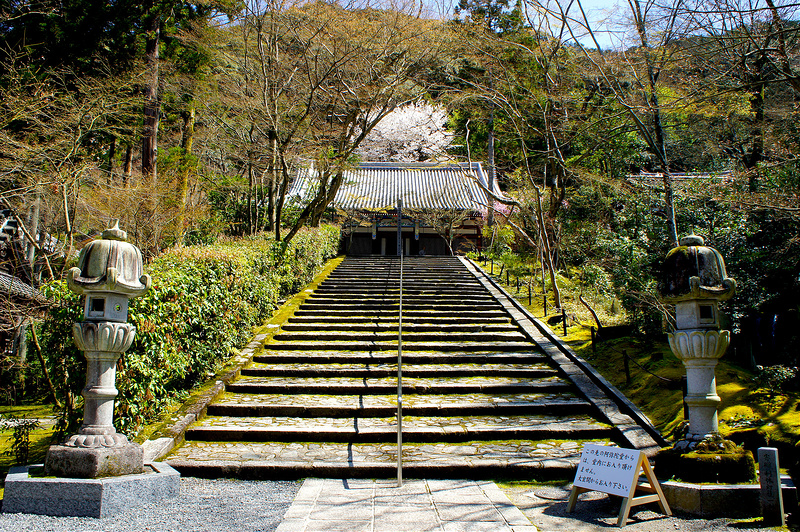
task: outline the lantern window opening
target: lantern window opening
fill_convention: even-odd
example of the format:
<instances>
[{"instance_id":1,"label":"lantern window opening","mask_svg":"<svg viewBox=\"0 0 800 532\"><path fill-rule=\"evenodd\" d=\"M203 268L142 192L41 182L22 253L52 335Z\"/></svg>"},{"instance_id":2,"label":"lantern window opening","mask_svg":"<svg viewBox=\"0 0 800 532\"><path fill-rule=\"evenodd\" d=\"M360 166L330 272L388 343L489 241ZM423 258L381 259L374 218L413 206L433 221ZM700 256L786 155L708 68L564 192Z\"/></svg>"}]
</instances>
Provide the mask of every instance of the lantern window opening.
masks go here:
<instances>
[{"instance_id":1,"label":"lantern window opening","mask_svg":"<svg viewBox=\"0 0 800 532\"><path fill-rule=\"evenodd\" d=\"M701 323L715 323L714 309L712 305L698 305L699 314L699 318Z\"/></svg>"},{"instance_id":2,"label":"lantern window opening","mask_svg":"<svg viewBox=\"0 0 800 532\"><path fill-rule=\"evenodd\" d=\"M98 315L102 316L105 312L105 298L101 298L91 297L89 307L89 315L91 316Z\"/></svg>"}]
</instances>

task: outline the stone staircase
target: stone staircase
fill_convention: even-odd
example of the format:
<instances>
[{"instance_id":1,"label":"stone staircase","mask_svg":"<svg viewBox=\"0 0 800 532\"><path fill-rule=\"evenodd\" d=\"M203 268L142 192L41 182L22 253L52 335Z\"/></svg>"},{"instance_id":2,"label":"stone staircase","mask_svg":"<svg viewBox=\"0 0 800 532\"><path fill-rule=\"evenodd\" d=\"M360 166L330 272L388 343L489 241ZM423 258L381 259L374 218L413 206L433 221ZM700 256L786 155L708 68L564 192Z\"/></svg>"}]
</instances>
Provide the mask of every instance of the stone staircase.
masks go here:
<instances>
[{"instance_id":1,"label":"stone staircase","mask_svg":"<svg viewBox=\"0 0 800 532\"><path fill-rule=\"evenodd\" d=\"M468 261L455 257L410 257L404 259L403 302L403 458L406 477L561 477L569 475L584 442L614 442L627 447L656 448L646 428L623 411L631 404L612 399L594 377L570 361L484 274ZM246 367L207 408L207 415L185 431L186 443L168 456L168 462L186 475L252 478L350 477L390 477L396 475L397 343L400 261L397 257L346 258L313 292Z\"/></svg>"}]
</instances>

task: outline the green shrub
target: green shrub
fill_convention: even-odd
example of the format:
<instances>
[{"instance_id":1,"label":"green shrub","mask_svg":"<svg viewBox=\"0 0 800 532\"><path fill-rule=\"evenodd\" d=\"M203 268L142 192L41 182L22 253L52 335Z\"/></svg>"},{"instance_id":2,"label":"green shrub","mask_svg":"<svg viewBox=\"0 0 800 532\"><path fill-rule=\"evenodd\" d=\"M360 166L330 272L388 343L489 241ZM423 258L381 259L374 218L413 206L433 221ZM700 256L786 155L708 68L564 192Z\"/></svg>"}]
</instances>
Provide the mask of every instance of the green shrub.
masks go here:
<instances>
[{"instance_id":1,"label":"green shrub","mask_svg":"<svg viewBox=\"0 0 800 532\"><path fill-rule=\"evenodd\" d=\"M787 392L797 385L797 381L800 376L800 371L795 367L790 367L783 365L775 365L773 366L759 367L759 371L754 380L761 387L765 389L770 393L776 395L782 393Z\"/></svg>"},{"instance_id":2,"label":"green shrub","mask_svg":"<svg viewBox=\"0 0 800 532\"><path fill-rule=\"evenodd\" d=\"M171 402L184 396L189 389L213 374L216 367L251 338L253 329L267 319L279 301L297 291L310 281L328 259L337 254L340 230L332 225L302 231L287 245L259 236L232 243L171 249L156 258L145 269L153 278L153 287L144 296L131 301L128 320L138 328L134 343L118 363L115 423L118 431L132 436L149 420L154 418ZM72 341L72 323L82 320L80 298L69 291L63 281L46 286L45 293L58 303L41 326L41 340L50 371L64 407L59 428L69 433L76 428L81 412L80 404L72 404L84 384L84 360Z\"/></svg>"},{"instance_id":3,"label":"green shrub","mask_svg":"<svg viewBox=\"0 0 800 532\"><path fill-rule=\"evenodd\" d=\"M33 419L19 418L10 414L8 415L0 415L0 431L7 430L12 430L12 437L11 448L5 454L13 457L14 463L19 465L28 463L30 448L30 434L40 426L39 420Z\"/></svg>"}]
</instances>

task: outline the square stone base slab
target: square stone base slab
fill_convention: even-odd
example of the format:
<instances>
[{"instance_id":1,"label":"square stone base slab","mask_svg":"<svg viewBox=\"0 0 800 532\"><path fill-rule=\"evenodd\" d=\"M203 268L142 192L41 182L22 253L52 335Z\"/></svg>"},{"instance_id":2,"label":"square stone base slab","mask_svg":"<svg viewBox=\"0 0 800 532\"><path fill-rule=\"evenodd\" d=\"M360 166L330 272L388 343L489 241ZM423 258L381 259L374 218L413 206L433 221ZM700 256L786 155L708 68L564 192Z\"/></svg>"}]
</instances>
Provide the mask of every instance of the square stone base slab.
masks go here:
<instances>
[{"instance_id":1,"label":"square stone base slab","mask_svg":"<svg viewBox=\"0 0 800 532\"><path fill-rule=\"evenodd\" d=\"M180 474L166 463L154 462L145 464L145 473L94 479L57 478L49 477L29 477L29 471L34 465L12 467L6 477L2 509L3 513L24 513L55 516L84 517L108 517L145 504L178 496L180 489Z\"/></svg>"},{"instance_id":2,"label":"square stone base slab","mask_svg":"<svg viewBox=\"0 0 800 532\"><path fill-rule=\"evenodd\" d=\"M760 484L734 485L712 484L698 484L670 481L661 482L662 489L671 509L689 515L706 518L733 517L756 517L761 515L760 498ZM782 487L782 494L786 511L791 513L797 506L798 502L797 491L790 477L786 475L781 475Z\"/></svg>"},{"instance_id":3,"label":"square stone base slab","mask_svg":"<svg viewBox=\"0 0 800 532\"><path fill-rule=\"evenodd\" d=\"M129 443L120 447L94 447L88 448L63 445L50 445L45 461L45 474L59 477L88 479L124 475L139 474L143 472L143 449L139 444Z\"/></svg>"}]
</instances>

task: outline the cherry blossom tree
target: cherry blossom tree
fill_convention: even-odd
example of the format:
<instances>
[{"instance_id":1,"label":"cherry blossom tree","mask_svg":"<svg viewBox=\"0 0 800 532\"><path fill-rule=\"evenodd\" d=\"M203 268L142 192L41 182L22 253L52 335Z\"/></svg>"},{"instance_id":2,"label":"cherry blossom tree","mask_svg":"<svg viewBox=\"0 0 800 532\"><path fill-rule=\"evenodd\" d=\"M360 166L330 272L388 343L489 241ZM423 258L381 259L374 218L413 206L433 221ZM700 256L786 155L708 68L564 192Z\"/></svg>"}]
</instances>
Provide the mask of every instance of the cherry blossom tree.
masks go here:
<instances>
[{"instance_id":1,"label":"cherry blossom tree","mask_svg":"<svg viewBox=\"0 0 800 532\"><path fill-rule=\"evenodd\" d=\"M367 136L356 153L364 160L382 162L407 162L424 161L436 158L448 148L454 135L446 129L448 115L445 108L422 101L418 101L397 107L380 121Z\"/></svg>"}]
</instances>

